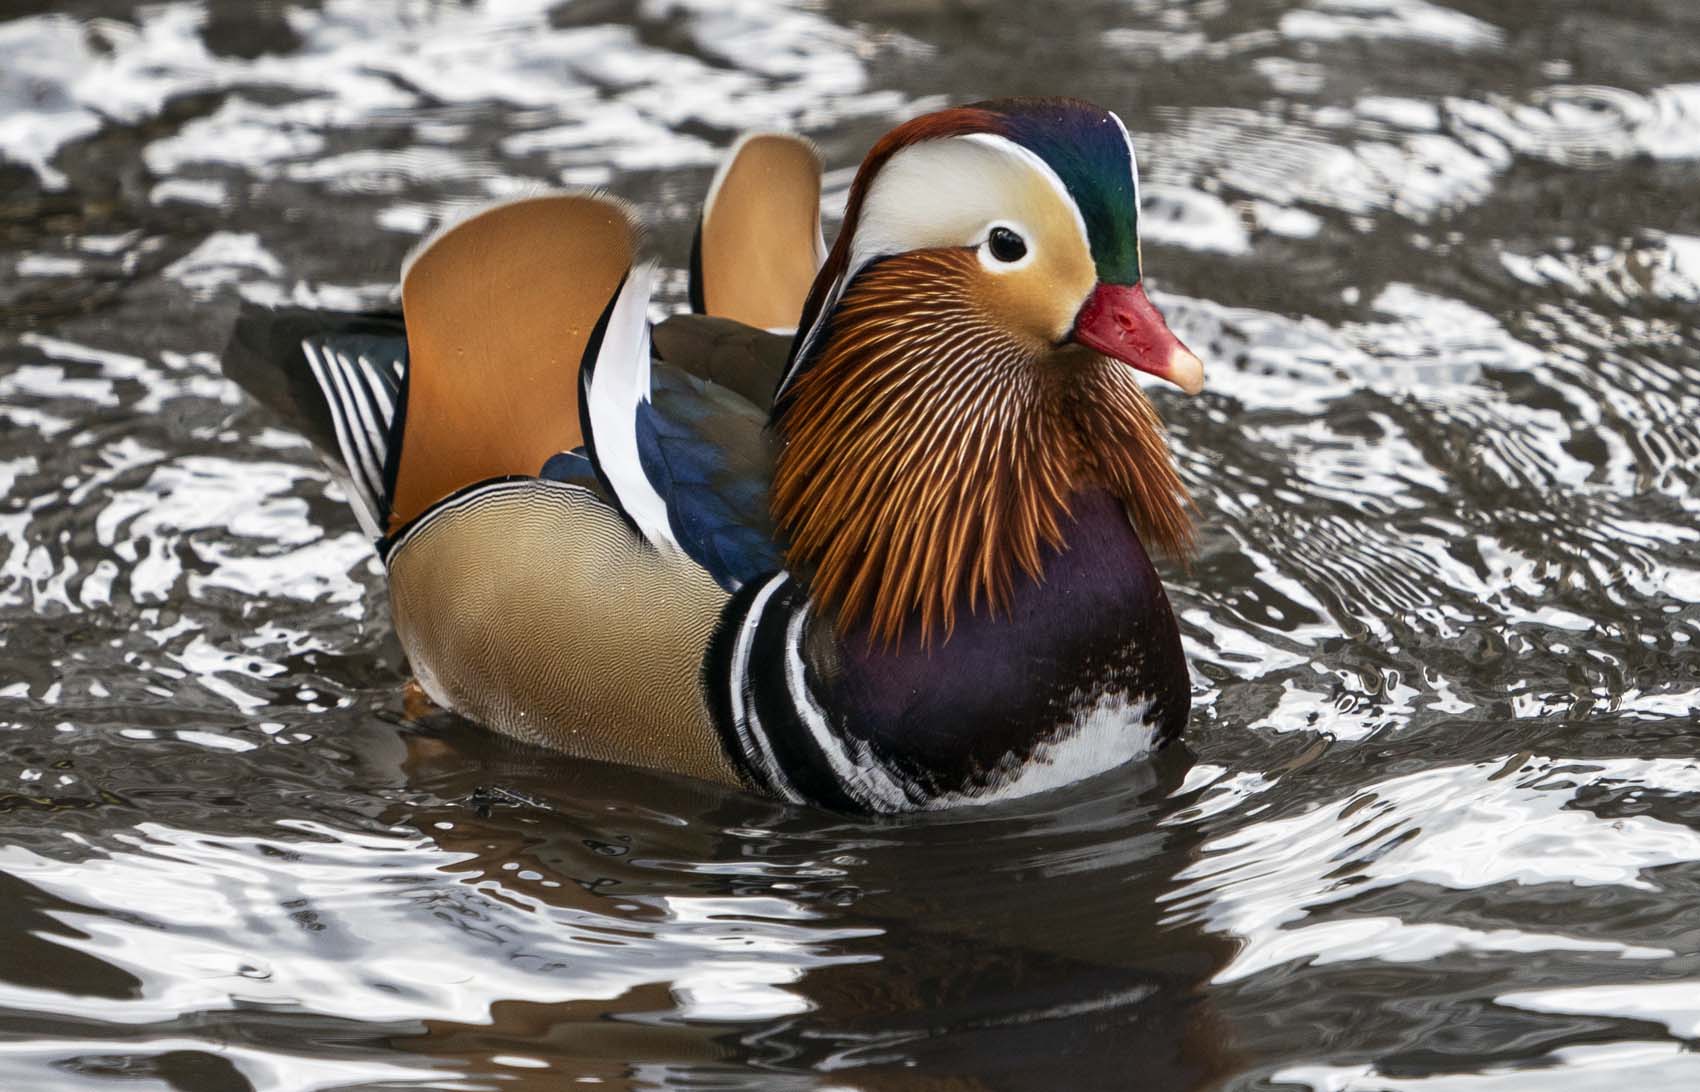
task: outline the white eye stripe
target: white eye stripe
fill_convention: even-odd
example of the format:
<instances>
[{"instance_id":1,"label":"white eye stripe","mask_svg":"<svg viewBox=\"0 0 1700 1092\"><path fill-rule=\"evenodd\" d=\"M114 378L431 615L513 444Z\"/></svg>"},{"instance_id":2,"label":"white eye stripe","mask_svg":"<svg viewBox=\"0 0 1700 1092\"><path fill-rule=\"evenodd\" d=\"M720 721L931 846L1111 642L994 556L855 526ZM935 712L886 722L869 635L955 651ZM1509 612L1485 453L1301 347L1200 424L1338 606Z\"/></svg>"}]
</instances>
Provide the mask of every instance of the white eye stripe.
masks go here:
<instances>
[{"instance_id":1,"label":"white eye stripe","mask_svg":"<svg viewBox=\"0 0 1700 1092\"><path fill-rule=\"evenodd\" d=\"M985 133L974 133L922 142L902 149L886 162L869 186L852 238L846 281L852 280L869 262L886 255L939 246L980 246L989 230L1030 197L1027 188L1040 179L1067 213L1083 251L1090 254L1090 239L1082 213L1057 173L1036 153L1004 137ZM1035 237L1033 230L1021 231L1031 247Z\"/></svg>"},{"instance_id":2,"label":"white eye stripe","mask_svg":"<svg viewBox=\"0 0 1700 1092\"><path fill-rule=\"evenodd\" d=\"M987 133L969 133L960 138L992 147L1023 162L1036 171L1044 178L1071 212L1082 241L1089 246L1090 238L1083 216L1077 204L1062 180L1044 159L1025 147L999 135Z\"/></svg>"},{"instance_id":3,"label":"white eye stripe","mask_svg":"<svg viewBox=\"0 0 1700 1092\"><path fill-rule=\"evenodd\" d=\"M983 269L1005 274L1034 261L1039 237L1028 225L1006 220L1011 211L1030 208L1035 199L1042 208L1033 215L1046 216L1045 248L1052 258L1070 251L1075 241L1090 270L1091 241L1082 212L1061 178L1040 155L1005 137L989 133L970 133L921 141L899 149L881 166L868 185L855 223L843 226L850 234L846 266L834 280L808 329L799 332L799 344L779 390L788 389L801 362L808 359L848 285L872 262L888 256L934 247L974 247ZM1028 253L1013 263L995 262L985 245L991 229L1001 223L1022 234ZM1075 229L1075 240L1066 239L1066 226L1049 222L1049 204L1034 192L1034 176L1043 181Z\"/></svg>"}]
</instances>

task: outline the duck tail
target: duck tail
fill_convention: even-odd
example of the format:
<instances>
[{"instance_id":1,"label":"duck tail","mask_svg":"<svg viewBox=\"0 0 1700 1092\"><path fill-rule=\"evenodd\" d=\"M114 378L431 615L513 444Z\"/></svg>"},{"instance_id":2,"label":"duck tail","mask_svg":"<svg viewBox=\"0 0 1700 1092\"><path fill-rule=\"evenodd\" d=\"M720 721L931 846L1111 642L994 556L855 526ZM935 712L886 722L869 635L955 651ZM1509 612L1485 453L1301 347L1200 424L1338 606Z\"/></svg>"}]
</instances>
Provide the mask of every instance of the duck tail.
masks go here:
<instances>
[{"instance_id":1,"label":"duck tail","mask_svg":"<svg viewBox=\"0 0 1700 1092\"><path fill-rule=\"evenodd\" d=\"M344 488L364 530L376 539L388 529L400 452L408 385L408 353L401 315L344 313L293 308L275 309L244 303L221 361L224 373L313 444Z\"/></svg>"}]
</instances>

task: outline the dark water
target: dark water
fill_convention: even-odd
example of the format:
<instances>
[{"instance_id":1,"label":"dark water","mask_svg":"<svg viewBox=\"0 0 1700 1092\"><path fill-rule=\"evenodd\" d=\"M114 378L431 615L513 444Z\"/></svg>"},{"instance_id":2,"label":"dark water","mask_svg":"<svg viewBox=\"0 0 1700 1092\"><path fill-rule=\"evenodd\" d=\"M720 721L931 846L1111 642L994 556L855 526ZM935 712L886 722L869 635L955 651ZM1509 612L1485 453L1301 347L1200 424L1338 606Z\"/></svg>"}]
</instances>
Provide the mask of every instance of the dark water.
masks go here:
<instances>
[{"instance_id":1,"label":"dark water","mask_svg":"<svg viewBox=\"0 0 1700 1092\"><path fill-rule=\"evenodd\" d=\"M1700 1088L1700 779L1693 708L1700 704L1700 7L1690 1L1218 0L1047 5L971 0L773 5L744 0L125 3L7 1L0 12L0 1089L658 1088L1003 1090L1195 1088L1515 1092ZM1000 93L1086 95L1122 112L1142 149L1147 264L1174 325L1210 364L1210 390L1197 400L1158 395L1203 520L1199 563L1168 575L1195 670L1190 752L1005 810L858 823L696 785L507 748L460 724L407 724L381 576L348 511L303 447L220 379L214 358L239 297L340 307L384 303L408 245L461 205L558 184L603 185L639 204L679 302L689 226L716 154L744 127L800 127L824 147L833 204L865 146L896 120L937 104Z\"/></svg>"}]
</instances>

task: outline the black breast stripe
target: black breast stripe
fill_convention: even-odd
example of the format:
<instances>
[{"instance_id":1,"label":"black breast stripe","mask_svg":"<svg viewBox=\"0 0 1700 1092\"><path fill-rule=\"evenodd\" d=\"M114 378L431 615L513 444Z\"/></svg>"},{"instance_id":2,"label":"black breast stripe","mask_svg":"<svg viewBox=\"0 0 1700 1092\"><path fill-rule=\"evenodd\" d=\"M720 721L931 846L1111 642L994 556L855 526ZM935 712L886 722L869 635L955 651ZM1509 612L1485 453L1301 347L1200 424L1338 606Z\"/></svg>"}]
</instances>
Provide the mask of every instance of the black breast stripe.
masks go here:
<instances>
[{"instance_id":1,"label":"black breast stripe","mask_svg":"<svg viewBox=\"0 0 1700 1092\"><path fill-rule=\"evenodd\" d=\"M768 604L755 634L748 669L754 701L777 759L794 784L811 802L834 810L866 811L868 802L853 797L833 771L811 729L804 721L786 681L788 631L793 617L807 607L806 597L790 580ZM829 732L835 729L829 721L821 726Z\"/></svg>"},{"instance_id":2,"label":"black breast stripe","mask_svg":"<svg viewBox=\"0 0 1700 1092\"><path fill-rule=\"evenodd\" d=\"M806 597L785 572L746 583L728 603L705 658L705 687L724 748L743 776L755 787L786 799L848 812L891 811L889 800L867 798L837 773L825 749L833 748L841 766L849 760L835 725L814 710L813 725L800 708L786 678L793 620L808 607Z\"/></svg>"},{"instance_id":3,"label":"black breast stripe","mask_svg":"<svg viewBox=\"0 0 1700 1092\"><path fill-rule=\"evenodd\" d=\"M703 660L703 687L724 750L742 777L751 787L790 802L803 802L804 798L790 783L773 752L755 700L749 666L753 645L768 603L789 579L783 572L746 582L727 602Z\"/></svg>"}]
</instances>

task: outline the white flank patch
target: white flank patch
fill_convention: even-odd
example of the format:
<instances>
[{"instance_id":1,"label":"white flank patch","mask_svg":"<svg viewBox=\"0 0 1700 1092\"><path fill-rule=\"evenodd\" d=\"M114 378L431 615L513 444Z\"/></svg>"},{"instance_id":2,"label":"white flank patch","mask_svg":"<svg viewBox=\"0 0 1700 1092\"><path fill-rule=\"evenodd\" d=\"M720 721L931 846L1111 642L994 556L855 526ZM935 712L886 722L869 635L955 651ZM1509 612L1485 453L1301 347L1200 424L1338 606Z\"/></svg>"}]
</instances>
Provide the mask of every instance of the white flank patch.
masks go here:
<instances>
[{"instance_id":1,"label":"white flank patch","mask_svg":"<svg viewBox=\"0 0 1700 1092\"><path fill-rule=\"evenodd\" d=\"M1021 798L1057 789L1149 756L1156 738L1155 728L1146 720L1152 704L1150 697L1108 693L1076 710L1072 724L1057 740L1039 744L1028 760L997 773L988 787L973 793L960 792L941 795L928 805L929 809L988 804Z\"/></svg>"}]
</instances>

